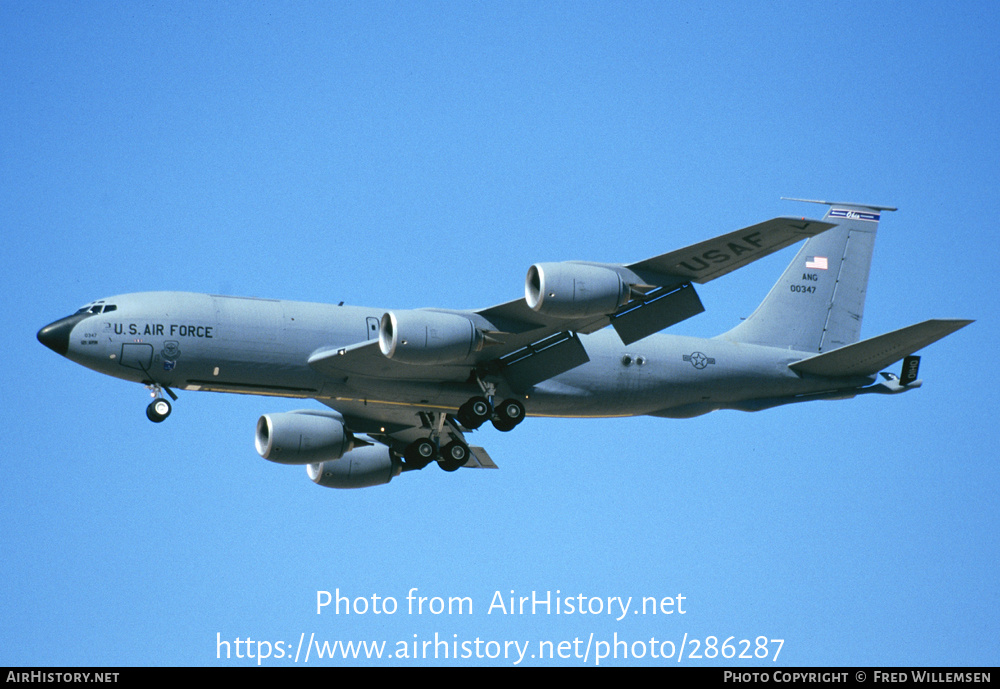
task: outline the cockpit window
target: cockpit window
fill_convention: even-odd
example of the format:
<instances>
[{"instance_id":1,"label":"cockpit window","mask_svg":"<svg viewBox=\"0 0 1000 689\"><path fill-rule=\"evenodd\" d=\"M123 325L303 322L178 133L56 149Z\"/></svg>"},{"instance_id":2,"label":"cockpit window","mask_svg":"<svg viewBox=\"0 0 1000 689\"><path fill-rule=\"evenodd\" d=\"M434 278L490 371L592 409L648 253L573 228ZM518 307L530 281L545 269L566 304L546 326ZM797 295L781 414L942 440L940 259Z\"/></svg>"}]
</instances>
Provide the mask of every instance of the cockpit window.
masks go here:
<instances>
[{"instance_id":1,"label":"cockpit window","mask_svg":"<svg viewBox=\"0 0 1000 689\"><path fill-rule=\"evenodd\" d=\"M86 304L75 312L78 314L84 313L97 314L106 313L117 310L117 305L112 304L110 305L106 305L102 302Z\"/></svg>"}]
</instances>

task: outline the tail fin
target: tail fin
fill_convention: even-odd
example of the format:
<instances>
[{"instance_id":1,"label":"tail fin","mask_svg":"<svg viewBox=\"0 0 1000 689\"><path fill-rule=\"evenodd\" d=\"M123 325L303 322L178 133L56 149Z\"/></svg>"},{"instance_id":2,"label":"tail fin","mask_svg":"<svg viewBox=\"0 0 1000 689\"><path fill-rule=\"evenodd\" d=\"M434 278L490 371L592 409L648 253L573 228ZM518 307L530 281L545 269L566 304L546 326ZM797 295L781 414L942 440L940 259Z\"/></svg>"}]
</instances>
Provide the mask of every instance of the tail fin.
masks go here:
<instances>
[{"instance_id":1,"label":"tail fin","mask_svg":"<svg viewBox=\"0 0 1000 689\"><path fill-rule=\"evenodd\" d=\"M721 337L741 342L784 348L806 352L825 352L859 341L868 278L876 233L881 212L897 210L890 207L820 201L809 201L830 206L823 220L837 223L836 227L811 238L806 242L768 295L752 315Z\"/></svg>"}]
</instances>

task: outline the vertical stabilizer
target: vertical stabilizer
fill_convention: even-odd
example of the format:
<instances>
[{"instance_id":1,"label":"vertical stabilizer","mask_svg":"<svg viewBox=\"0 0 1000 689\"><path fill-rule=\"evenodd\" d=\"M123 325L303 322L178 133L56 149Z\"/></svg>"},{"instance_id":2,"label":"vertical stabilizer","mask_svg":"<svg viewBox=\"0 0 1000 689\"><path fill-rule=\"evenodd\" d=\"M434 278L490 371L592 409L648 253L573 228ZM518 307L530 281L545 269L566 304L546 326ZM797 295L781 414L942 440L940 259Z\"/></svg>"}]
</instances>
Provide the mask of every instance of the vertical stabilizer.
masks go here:
<instances>
[{"instance_id":1,"label":"vertical stabilizer","mask_svg":"<svg viewBox=\"0 0 1000 689\"><path fill-rule=\"evenodd\" d=\"M836 227L807 240L792 262L764 300L751 316L722 337L736 341L783 348L812 353L829 351L859 341L868 278L876 233L882 211L892 211L896 208L848 203L812 201L830 206L824 221L837 223Z\"/></svg>"}]
</instances>

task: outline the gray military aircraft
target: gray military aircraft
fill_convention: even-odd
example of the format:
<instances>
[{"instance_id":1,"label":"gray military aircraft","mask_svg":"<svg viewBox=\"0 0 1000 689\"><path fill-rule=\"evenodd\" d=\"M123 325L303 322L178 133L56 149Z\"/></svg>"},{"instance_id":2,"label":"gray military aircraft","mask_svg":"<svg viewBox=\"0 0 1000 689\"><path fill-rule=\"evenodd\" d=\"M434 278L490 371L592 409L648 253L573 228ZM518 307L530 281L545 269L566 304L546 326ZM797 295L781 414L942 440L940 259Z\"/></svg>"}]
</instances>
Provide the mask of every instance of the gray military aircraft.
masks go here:
<instances>
[{"instance_id":1,"label":"gray military aircraft","mask_svg":"<svg viewBox=\"0 0 1000 689\"><path fill-rule=\"evenodd\" d=\"M601 417L644 415L684 419L720 409L755 411L796 402L850 398L862 394L897 394L920 387L916 351L973 322L966 320L930 320L859 342L859 336L874 241L883 206L812 201L830 206L823 220L777 218L633 264L574 262L533 264L528 270L523 298L477 311L434 309L394 310L176 292L136 293L98 300L39 330L38 341L68 359L105 374L147 385L154 398L147 409L148 419L159 423L169 416L176 389L316 399L331 409L264 414L256 425L256 449L266 460L307 466L309 477L320 486L350 488L385 484L403 471L422 469L434 460L447 472L463 467L496 467L484 448L468 446L464 436L489 421L498 431L512 431L526 416ZM712 280L803 239L807 240L755 313L731 330L709 339L655 333L705 310L692 285ZM882 371L902 358L901 375Z\"/></svg>"}]
</instances>

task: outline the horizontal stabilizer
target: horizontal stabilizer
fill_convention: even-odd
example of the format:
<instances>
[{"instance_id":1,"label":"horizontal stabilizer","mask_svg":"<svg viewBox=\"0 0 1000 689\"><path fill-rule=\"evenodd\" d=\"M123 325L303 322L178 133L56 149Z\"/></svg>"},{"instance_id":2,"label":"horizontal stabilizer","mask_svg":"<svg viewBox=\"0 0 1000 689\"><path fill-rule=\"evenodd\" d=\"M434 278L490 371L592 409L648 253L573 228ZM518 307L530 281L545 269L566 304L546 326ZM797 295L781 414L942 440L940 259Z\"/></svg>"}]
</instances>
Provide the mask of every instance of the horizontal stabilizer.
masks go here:
<instances>
[{"instance_id":1,"label":"horizontal stabilizer","mask_svg":"<svg viewBox=\"0 0 1000 689\"><path fill-rule=\"evenodd\" d=\"M930 320L852 344L790 364L789 368L798 373L834 377L873 375L886 367L973 322L969 320Z\"/></svg>"}]
</instances>

